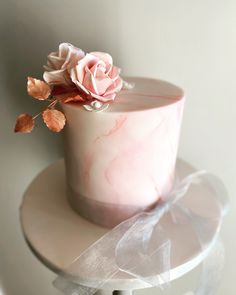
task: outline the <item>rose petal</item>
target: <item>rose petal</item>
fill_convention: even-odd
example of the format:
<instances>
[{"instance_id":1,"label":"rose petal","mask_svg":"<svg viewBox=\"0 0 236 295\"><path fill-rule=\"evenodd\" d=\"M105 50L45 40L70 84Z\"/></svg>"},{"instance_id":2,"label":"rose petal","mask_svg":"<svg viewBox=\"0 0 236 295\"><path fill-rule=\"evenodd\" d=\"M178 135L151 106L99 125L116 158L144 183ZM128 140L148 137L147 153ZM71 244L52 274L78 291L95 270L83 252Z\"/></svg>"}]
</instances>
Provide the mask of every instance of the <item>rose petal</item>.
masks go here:
<instances>
[{"instance_id":1,"label":"rose petal","mask_svg":"<svg viewBox=\"0 0 236 295\"><path fill-rule=\"evenodd\" d=\"M70 78L69 74L67 70L56 70L54 71L45 71L43 75L44 80L50 85L65 85L65 86L73 84Z\"/></svg>"},{"instance_id":2,"label":"rose petal","mask_svg":"<svg viewBox=\"0 0 236 295\"><path fill-rule=\"evenodd\" d=\"M47 66L51 68L51 70L57 70L61 69L62 66L64 62L64 59L63 58L58 56L57 53L58 52L53 52L48 56L47 65Z\"/></svg>"},{"instance_id":3,"label":"rose petal","mask_svg":"<svg viewBox=\"0 0 236 295\"><path fill-rule=\"evenodd\" d=\"M106 102L113 101L115 98L117 94L122 88L123 84L123 80L119 77L106 91L105 94L101 95L98 95L91 93L91 96L102 102Z\"/></svg>"},{"instance_id":4,"label":"rose petal","mask_svg":"<svg viewBox=\"0 0 236 295\"><path fill-rule=\"evenodd\" d=\"M121 69L115 66L114 65L109 73L109 76L113 81L117 79L119 76L121 70L119 70Z\"/></svg>"},{"instance_id":5,"label":"rose petal","mask_svg":"<svg viewBox=\"0 0 236 295\"><path fill-rule=\"evenodd\" d=\"M90 70L87 66L85 69L85 74L83 82L83 86L92 93L96 94L97 95L103 95L108 87L113 83L112 79L111 79L104 73L103 69L104 69L102 64L100 63L103 61L99 61L101 62L97 62Z\"/></svg>"},{"instance_id":6,"label":"rose petal","mask_svg":"<svg viewBox=\"0 0 236 295\"><path fill-rule=\"evenodd\" d=\"M83 87L85 87L87 91L88 89L90 93L94 93L99 95L97 86L95 82L95 77L91 71L90 71L87 67L86 72L83 83ZM95 68L95 72L97 71Z\"/></svg>"},{"instance_id":7,"label":"rose petal","mask_svg":"<svg viewBox=\"0 0 236 295\"><path fill-rule=\"evenodd\" d=\"M97 71L98 69L104 73L106 72L106 64L101 60L97 61L92 67L88 68L88 65L85 69L86 71L89 70L95 78L96 74L97 76Z\"/></svg>"},{"instance_id":8,"label":"rose petal","mask_svg":"<svg viewBox=\"0 0 236 295\"><path fill-rule=\"evenodd\" d=\"M68 71L77 64L78 61L82 59L85 55L85 53L80 49L76 47L69 43L61 43L59 47L59 56L63 57L64 61L64 62L61 68L63 69L67 69Z\"/></svg>"},{"instance_id":9,"label":"rose petal","mask_svg":"<svg viewBox=\"0 0 236 295\"><path fill-rule=\"evenodd\" d=\"M107 65L105 73L106 73L106 76L107 74L110 78L110 74L112 70L113 66L111 65Z\"/></svg>"},{"instance_id":10,"label":"rose petal","mask_svg":"<svg viewBox=\"0 0 236 295\"><path fill-rule=\"evenodd\" d=\"M98 57L101 61L102 59L106 64L111 65L113 64L113 60L110 54L102 52L90 52L90 56L91 55Z\"/></svg>"},{"instance_id":11,"label":"rose petal","mask_svg":"<svg viewBox=\"0 0 236 295\"><path fill-rule=\"evenodd\" d=\"M95 79L95 84L97 88L97 93L95 94L102 95L103 95L112 84L114 82L108 77L103 77L99 76L99 72L98 70L98 75Z\"/></svg>"},{"instance_id":12,"label":"rose petal","mask_svg":"<svg viewBox=\"0 0 236 295\"><path fill-rule=\"evenodd\" d=\"M72 80L79 88L81 83L82 85L85 74L86 73L85 68L90 68L97 63L98 59L98 58L90 54L86 54L86 56L82 59L80 60L76 66L71 69L70 74Z\"/></svg>"},{"instance_id":13,"label":"rose petal","mask_svg":"<svg viewBox=\"0 0 236 295\"><path fill-rule=\"evenodd\" d=\"M107 103L114 100L117 94L118 93L112 93L108 95L104 95L100 96L95 94L91 94L91 96L101 102L106 103Z\"/></svg>"},{"instance_id":14,"label":"rose petal","mask_svg":"<svg viewBox=\"0 0 236 295\"><path fill-rule=\"evenodd\" d=\"M65 125L66 119L63 113L62 112L55 109L45 109L47 110L43 111L42 116L45 123L49 129L55 132L58 132L62 130L63 129Z\"/></svg>"},{"instance_id":15,"label":"rose petal","mask_svg":"<svg viewBox=\"0 0 236 295\"><path fill-rule=\"evenodd\" d=\"M44 73L44 79L48 84L53 85L71 85L72 83L71 78L70 80L69 70L77 64L79 60L83 58L85 56L84 52L80 49L68 43L60 43L58 52L51 52L48 56L47 61L47 65L43 67L46 71Z\"/></svg>"},{"instance_id":16,"label":"rose petal","mask_svg":"<svg viewBox=\"0 0 236 295\"><path fill-rule=\"evenodd\" d=\"M109 88L108 86L108 90L107 88L105 95L107 96L113 93L115 93L119 92L122 88L123 84L123 81L119 76Z\"/></svg>"},{"instance_id":17,"label":"rose petal","mask_svg":"<svg viewBox=\"0 0 236 295\"><path fill-rule=\"evenodd\" d=\"M51 89L48 84L43 81L30 77L28 77L27 86L27 91L29 95L35 98L40 100L44 100L48 98L51 93Z\"/></svg>"},{"instance_id":18,"label":"rose petal","mask_svg":"<svg viewBox=\"0 0 236 295\"><path fill-rule=\"evenodd\" d=\"M29 133L33 130L34 126L34 119L29 114L26 113L19 115L17 118L15 127L14 131L16 132Z\"/></svg>"}]
</instances>

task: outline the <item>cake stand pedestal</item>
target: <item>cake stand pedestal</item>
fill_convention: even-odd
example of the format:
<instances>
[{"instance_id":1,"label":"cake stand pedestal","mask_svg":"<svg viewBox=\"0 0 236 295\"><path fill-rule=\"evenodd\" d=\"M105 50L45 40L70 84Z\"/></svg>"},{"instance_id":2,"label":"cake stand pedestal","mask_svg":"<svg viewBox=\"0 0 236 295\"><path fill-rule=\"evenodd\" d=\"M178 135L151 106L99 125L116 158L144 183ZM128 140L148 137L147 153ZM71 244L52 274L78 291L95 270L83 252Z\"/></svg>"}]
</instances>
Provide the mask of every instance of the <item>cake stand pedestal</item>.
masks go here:
<instances>
[{"instance_id":1,"label":"cake stand pedestal","mask_svg":"<svg viewBox=\"0 0 236 295\"><path fill-rule=\"evenodd\" d=\"M24 196L20 211L22 229L26 241L33 252L39 259L45 265L56 273L66 269L72 262L77 257L89 246L109 230L94 224L82 218L71 209L66 198L65 169L63 160L59 160L48 167L39 174L30 184ZM191 225L174 223L169 213L162 218L160 222L170 238L172 247L171 259L170 280L176 279L182 276L194 268L203 261L209 252L215 241L218 233L220 224L216 222L209 237L210 242L208 247L203 250L202 249ZM207 217L215 217L216 220L220 220L220 209L218 204L214 197L210 194L207 186L201 185L200 192L190 194L187 198L183 197L180 201L183 205L194 209L195 212ZM132 293L132 290L146 288L152 286L125 273L120 271L117 275L107 282L98 293L106 294L110 293L127 295ZM177 174L181 178L195 171L193 167L182 160L177 160Z\"/></svg>"}]
</instances>

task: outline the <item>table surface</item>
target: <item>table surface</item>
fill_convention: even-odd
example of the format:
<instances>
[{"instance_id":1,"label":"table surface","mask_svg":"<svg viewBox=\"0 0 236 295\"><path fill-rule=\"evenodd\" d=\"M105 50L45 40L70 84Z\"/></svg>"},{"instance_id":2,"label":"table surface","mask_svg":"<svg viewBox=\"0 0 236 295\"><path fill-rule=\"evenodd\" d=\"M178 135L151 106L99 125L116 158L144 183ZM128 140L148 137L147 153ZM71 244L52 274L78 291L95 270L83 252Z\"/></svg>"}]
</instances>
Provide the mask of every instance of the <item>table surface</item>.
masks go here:
<instances>
[{"instance_id":1,"label":"table surface","mask_svg":"<svg viewBox=\"0 0 236 295\"><path fill-rule=\"evenodd\" d=\"M64 163L63 160L59 160L49 166L36 177L29 186L25 194L21 207L21 223L25 238L28 244L36 256L49 268L57 273L67 268L75 258L79 256L86 248L108 231L108 229L98 226L82 218L72 210L67 202L66 196ZM198 265L206 256L214 242L219 228L219 222L215 222L212 228L212 232L209 236L210 243L208 248L203 251L195 234L192 227L189 223L183 224L174 223L169 213L162 218L160 222L162 226L168 233L172 244L170 279L173 280L182 276ZM189 208L194 208L194 212L206 217L220 217L220 208L214 197L209 191L207 187L202 185L202 187L196 191L192 190L180 201L183 205ZM109 289L136 289L150 287L150 285L127 274L120 271L114 278L106 283L102 288ZM182 160L178 160L177 167L177 174L181 178L194 171L194 168Z\"/></svg>"}]
</instances>

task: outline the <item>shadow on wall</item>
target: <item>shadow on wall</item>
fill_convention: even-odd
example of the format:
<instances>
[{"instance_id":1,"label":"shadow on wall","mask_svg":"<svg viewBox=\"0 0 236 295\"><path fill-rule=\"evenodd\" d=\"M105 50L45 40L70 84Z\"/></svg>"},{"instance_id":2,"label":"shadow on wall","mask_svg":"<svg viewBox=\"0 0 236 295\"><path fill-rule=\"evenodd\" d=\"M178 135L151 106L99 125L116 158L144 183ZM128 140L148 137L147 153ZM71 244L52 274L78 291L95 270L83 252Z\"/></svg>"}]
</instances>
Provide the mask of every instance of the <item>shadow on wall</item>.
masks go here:
<instances>
[{"instance_id":1,"label":"shadow on wall","mask_svg":"<svg viewBox=\"0 0 236 295\"><path fill-rule=\"evenodd\" d=\"M48 51L53 51L50 49L57 49L58 40L58 36L47 23L41 20L36 10L32 12L25 10L22 0L22 6L18 6L18 2L13 5L11 1L5 4L5 21L0 27L0 34L2 42L0 44L0 53L3 58L1 62L2 72L3 88L5 85L7 95L2 103L6 104L8 116L4 121L7 131L5 142L7 144L17 142L18 134L12 139L12 135L16 117L21 113L27 113L34 115L38 113L46 106L45 102L35 101L27 95L26 85L28 76L32 76L41 79L43 72L43 66L46 62L46 58ZM61 136L48 131L40 119L36 121L36 127L33 134L19 136L27 137L26 142L31 138L35 137L34 140L39 145L48 145L47 153L49 154L53 151L60 156L62 153ZM31 9L33 10L33 4Z\"/></svg>"},{"instance_id":2,"label":"shadow on wall","mask_svg":"<svg viewBox=\"0 0 236 295\"><path fill-rule=\"evenodd\" d=\"M24 0L19 7L17 3L7 16L7 20L1 28L0 37L5 41L0 43L0 48L1 56L5 56L2 64L3 68L5 83L11 95L10 100L12 108L24 109L28 108L31 111L38 111L39 107L38 104L30 103L26 93L26 80L27 76L32 76L42 78L43 70L43 66L46 62L46 57L49 52L57 50L59 44L64 41L70 42L86 51L107 51L116 57L119 50L119 42L117 37L118 31L118 22L115 17L114 13L112 17L112 29L110 23L110 16L104 16L104 10L109 6L106 1L101 1L97 3L91 0L81 1L70 1L70 5L65 1L61 6L57 6L58 15L61 15L60 11L63 10L64 19L62 18L55 20L57 15L53 12L44 16L43 20L37 12L37 8L31 0L31 7L27 7L28 11L24 9ZM93 10L89 11L91 6L93 6ZM112 10L119 11L113 7ZM67 19L70 14L70 21ZM71 3L75 2L75 7ZM66 3L67 7L63 7ZM63 32L60 28L64 28Z\"/></svg>"},{"instance_id":3,"label":"shadow on wall","mask_svg":"<svg viewBox=\"0 0 236 295\"><path fill-rule=\"evenodd\" d=\"M16 116L21 113L26 112L33 115L39 112L44 106L44 102L36 102L26 94L26 76L41 78L43 73L43 65L46 61L46 57L49 52L57 50L58 44L63 41L70 42L86 51L106 51L111 53L116 61L119 55L118 20L117 5L114 1L74 0L69 1L63 0L38 1L34 0L10 0L5 2L0 12L0 41L1 73L1 87L6 88L7 97L0 98L7 112L0 115L0 123L6 130L6 137L2 142L3 146L7 151L9 146L13 147L15 155L9 159L8 164L14 166L14 158L19 157L17 150L18 145L32 145L33 150L37 145L37 151L32 151L31 157L41 157L52 160L62 155L61 136L50 132L38 119L37 126L32 134L18 136L13 133L13 129ZM6 295L13 295L17 294L32 295L47 294L47 290L51 290L51 278L48 272L33 258L23 241L22 235L19 231L17 212L18 200L12 200L13 193L9 190L9 197L4 205L4 213L1 217L3 224L7 225L7 229L2 232L0 243L0 282ZM22 165L24 160L29 155L22 155Z\"/></svg>"},{"instance_id":4,"label":"shadow on wall","mask_svg":"<svg viewBox=\"0 0 236 295\"><path fill-rule=\"evenodd\" d=\"M69 2L61 0L59 4L57 0L47 1L34 1L24 0L19 2L13 0L5 4L2 13L5 20L0 27L0 34L2 42L0 44L0 53L3 58L2 64L3 74L3 83L7 89L9 95L6 99L8 115L11 119L12 124L11 129L14 125L15 119L18 114L25 112L34 115L41 111L47 104L44 102L35 101L27 95L26 88L27 75L42 79L43 70L43 66L46 62L46 58L49 53L58 49L58 45L62 42L69 42L81 48L87 52L92 51L109 51L114 58L116 63L119 64L118 59L121 45L119 41L119 4L101 0L97 2L91 0L72 0ZM37 127L35 132L40 137L39 144L47 143L48 147L49 154L56 147L58 155L62 154L61 136L48 131L42 123L40 118L36 123Z\"/></svg>"}]
</instances>

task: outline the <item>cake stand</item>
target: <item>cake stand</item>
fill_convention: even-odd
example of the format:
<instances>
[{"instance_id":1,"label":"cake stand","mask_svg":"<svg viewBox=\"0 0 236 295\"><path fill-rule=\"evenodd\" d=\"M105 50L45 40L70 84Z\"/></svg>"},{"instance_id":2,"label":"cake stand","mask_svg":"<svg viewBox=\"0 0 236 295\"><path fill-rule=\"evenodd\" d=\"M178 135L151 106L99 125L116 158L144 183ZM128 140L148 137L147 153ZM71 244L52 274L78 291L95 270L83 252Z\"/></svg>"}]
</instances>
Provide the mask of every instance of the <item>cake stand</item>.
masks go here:
<instances>
[{"instance_id":1,"label":"cake stand","mask_svg":"<svg viewBox=\"0 0 236 295\"><path fill-rule=\"evenodd\" d=\"M21 223L25 240L33 252L39 259L45 265L56 273L66 269L76 257L77 257L89 246L109 230L94 224L84 219L72 210L67 202L66 196L65 173L64 160L58 160L40 173L30 184L24 196L20 211ZM209 243L206 248L202 249L191 225L189 224L179 224L174 222L169 213L164 216L160 222L170 238L172 247L171 259L170 280L176 279L182 276L194 268L203 261L211 249L217 237L219 231L221 211L218 203L209 191L207 186L201 185L199 194L199 188L197 195L193 192L190 196L181 198L180 202L185 206L191 207L200 214L207 217L213 217L216 221L213 226L209 235ZM150 285L121 271L105 284L100 292L110 292L126 294L130 294L132 290L150 287ZM181 178L195 171L193 167L179 158L177 162L177 174Z\"/></svg>"}]
</instances>

